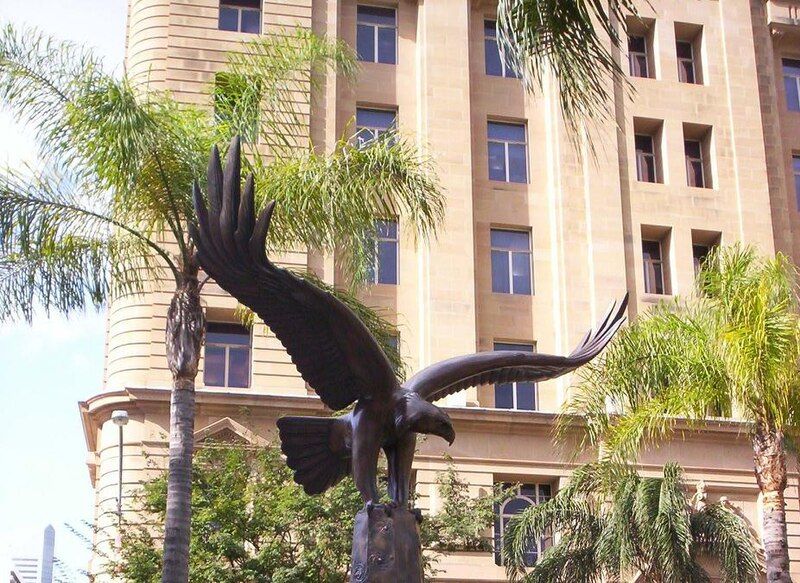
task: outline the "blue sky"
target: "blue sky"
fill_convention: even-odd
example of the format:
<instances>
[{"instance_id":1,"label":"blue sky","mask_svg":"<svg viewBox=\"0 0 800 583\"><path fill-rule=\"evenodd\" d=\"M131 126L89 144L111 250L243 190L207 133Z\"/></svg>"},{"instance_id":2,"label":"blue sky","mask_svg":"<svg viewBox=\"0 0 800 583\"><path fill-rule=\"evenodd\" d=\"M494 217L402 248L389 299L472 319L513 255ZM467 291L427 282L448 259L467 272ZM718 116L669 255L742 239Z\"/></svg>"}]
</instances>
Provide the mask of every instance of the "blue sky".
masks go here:
<instances>
[{"instance_id":1,"label":"blue sky","mask_svg":"<svg viewBox=\"0 0 800 583\"><path fill-rule=\"evenodd\" d=\"M51 522L56 529L56 555L74 568L86 567L87 554L80 542L63 528L63 523L77 524L92 517L93 497L85 462L87 453L76 403L102 390L104 315L91 313L50 319L38 318L32 325L0 325L0 410L3 414L0 430L0 465L5 473L0 485L0 569L12 553L34 548L45 526ZM0 24L28 25L37 27L49 34L93 47L105 58L107 68L120 71L124 53L126 0L1 0L0 5ZM36 162L35 146L9 114L0 108L0 166Z\"/></svg>"}]
</instances>

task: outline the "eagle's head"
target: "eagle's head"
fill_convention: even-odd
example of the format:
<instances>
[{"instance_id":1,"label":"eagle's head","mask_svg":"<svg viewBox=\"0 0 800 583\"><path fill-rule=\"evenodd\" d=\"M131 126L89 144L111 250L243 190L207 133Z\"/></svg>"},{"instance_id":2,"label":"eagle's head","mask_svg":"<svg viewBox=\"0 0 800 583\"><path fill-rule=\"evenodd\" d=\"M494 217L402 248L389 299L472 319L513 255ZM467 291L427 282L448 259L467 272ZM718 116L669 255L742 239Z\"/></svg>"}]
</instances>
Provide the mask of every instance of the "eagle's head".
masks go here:
<instances>
[{"instance_id":1,"label":"eagle's head","mask_svg":"<svg viewBox=\"0 0 800 583\"><path fill-rule=\"evenodd\" d=\"M397 420L398 428L419 433L437 435L452 445L455 439L455 431L449 417L443 410L421 398L415 392L409 392L404 400L404 405Z\"/></svg>"}]
</instances>

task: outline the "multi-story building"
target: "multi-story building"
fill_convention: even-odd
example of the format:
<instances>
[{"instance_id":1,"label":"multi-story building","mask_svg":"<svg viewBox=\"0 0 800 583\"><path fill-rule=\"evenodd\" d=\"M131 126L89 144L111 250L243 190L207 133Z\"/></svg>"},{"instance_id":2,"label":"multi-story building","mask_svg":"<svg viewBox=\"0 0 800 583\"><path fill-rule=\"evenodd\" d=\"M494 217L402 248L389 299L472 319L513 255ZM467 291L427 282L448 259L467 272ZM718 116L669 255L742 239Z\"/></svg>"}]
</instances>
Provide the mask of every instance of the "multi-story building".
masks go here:
<instances>
[{"instance_id":1,"label":"multi-story building","mask_svg":"<svg viewBox=\"0 0 800 583\"><path fill-rule=\"evenodd\" d=\"M21 583L52 583L55 563L54 553L55 543L55 530L52 525L48 525L43 532L42 543L37 555L33 556L23 553L12 557L11 582L17 581Z\"/></svg>"},{"instance_id":2,"label":"multi-story building","mask_svg":"<svg viewBox=\"0 0 800 583\"><path fill-rule=\"evenodd\" d=\"M614 98L609 119L590 127L586 136L571 140L562 122L553 85L537 96L526 95L513 70L500 59L495 32L495 4L489 0L290 0L130 0L126 70L138 80L187 102L211 105L208 88L225 65L226 54L254 35L301 27L348 42L359 51L362 72L353 84L330 72L316 91L310 112L309 135L317 146L330 148L353 123L367 137L394 125L433 153L449 203L438 240L417 245L404 236L404 223L383 220L375 281L363 296L369 304L385 309L396 325L402 354L413 371L453 355L507 348L566 354L612 299L631 293L630 317L663 299L690 290L698 263L713 245L743 241L768 254L780 249L800 259L800 16L796 5L780 0L652 0L628 26L628 43L618 56L634 91L608 83ZM117 482L122 479L126 497L167 453L170 378L164 355L164 325L169 293L156 291L143 296L117 300L109 308L105 384L101 393L80 404L89 455L89 475L95 490L99 545L114 545ZM566 462L551 444L551 431L557 411L569 392L569 378L544 383L486 386L453 395L446 403L459 437L448 451L476 496L501 481L525 484L519 496L532 505L558 491L577 462ZM219 436L261 443L275 440L275 420L282 415L323 413L319 400L308 390L277 341L258 324L251 332L235 324L234 301L212 286L203 295L210 326L197 396L196 439ZM690 482L704 480L712 500L727 495L758 530L759 495L752 471L752 452L739 424L730 420L691 431L642 457L643 471L657 471L669 459L683 464ZM441 561L441 581L502 581L504 570L492 553L451 553ZM434 439L424 442L414 464L418 504L428 512L438 509L437 473L444 468L444 443ZM787 491L790 551L794 576L800 577L800 508L795 474ZM293 252L287 261L336 283L332 258ZM125 429L123 476L118 473L117 431L110 419L111 409L127 409L132 420Z\"/></svg>"}]
</instances>

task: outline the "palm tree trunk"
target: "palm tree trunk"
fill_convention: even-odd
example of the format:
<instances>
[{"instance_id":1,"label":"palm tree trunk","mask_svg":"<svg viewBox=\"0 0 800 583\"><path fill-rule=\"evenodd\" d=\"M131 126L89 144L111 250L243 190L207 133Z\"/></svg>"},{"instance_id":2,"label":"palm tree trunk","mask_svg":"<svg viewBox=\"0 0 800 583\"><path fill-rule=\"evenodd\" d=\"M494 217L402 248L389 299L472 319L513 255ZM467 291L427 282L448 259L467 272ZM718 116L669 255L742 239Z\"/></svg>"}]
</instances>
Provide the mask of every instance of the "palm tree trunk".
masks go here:
<instances>
[{"instance_id":1,"label":"palm tree trunk","mask_svg":"<svg viewBox=\"0 0 800 583\"><path fill-rule=\"evenodd\" d=\"M762 496L762 538L765 550L767 578L768 583L792 583L790 574L784 492L787 485L786 457L783 432L759 425L753 439L755 473Z\"/></svg>"},{"instance_id":2,"label":"palm tree trunk","mask_svg":"<svg viewBox=\"0 0 800 583\"><path fill-rule=\"evenodd\" d=\"M188 583L191 509L191 485L195 404L195 384L205 327L204 317L200 301L200 294L196 267L190 266L174 295L168 311L166 329L166 345L167 359L173 379L170 414L169 462L162 583Z\"/></svg>"}]
</instances>

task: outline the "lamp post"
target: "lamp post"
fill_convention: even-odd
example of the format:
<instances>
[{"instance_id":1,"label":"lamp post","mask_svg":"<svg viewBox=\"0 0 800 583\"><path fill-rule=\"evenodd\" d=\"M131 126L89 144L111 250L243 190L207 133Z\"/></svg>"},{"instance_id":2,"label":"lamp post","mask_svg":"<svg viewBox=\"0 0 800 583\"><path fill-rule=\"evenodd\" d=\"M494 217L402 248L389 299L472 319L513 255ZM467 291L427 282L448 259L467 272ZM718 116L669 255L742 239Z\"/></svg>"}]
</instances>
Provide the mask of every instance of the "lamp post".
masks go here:
<instances>
[{"instance_id":1,"label":"lamp post","mask_svg":"<svg viewBox=\"0 0 800 583\"><path fill-rule=\"evenodd\" d=\"M129 420L128 412L124 410L116 410L112 412L111 418L114 424L118 425L119 431L119 444L118 467L118 491L117 504L118 526L121 524L122 512L122 492L123 450L123 429Z\"/></svg>"}]
</instances>

